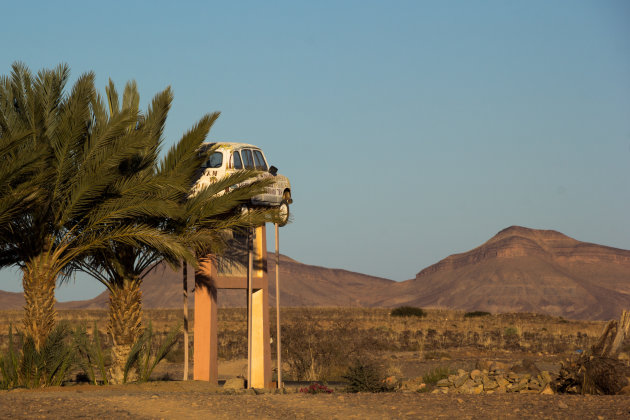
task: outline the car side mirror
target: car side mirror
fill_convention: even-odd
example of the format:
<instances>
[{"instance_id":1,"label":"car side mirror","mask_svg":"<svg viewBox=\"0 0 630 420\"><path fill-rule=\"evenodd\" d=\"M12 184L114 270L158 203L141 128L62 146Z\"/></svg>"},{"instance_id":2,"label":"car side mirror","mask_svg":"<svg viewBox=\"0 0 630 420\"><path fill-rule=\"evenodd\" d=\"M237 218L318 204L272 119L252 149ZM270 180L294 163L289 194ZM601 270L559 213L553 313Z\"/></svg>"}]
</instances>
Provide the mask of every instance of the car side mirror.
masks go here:
<instances>
[{"instance_id":1,"label":"car side mirror","mask_svg":"<svg viewBox=\"0 0 630 420\"><path fill-rule=\"evenodd\" d=\"M278 175L277 174L278 169L274 166L273 165L271 166L270 167L268 171L270 173L274 176Z\"/></svg>"}]
</instances>

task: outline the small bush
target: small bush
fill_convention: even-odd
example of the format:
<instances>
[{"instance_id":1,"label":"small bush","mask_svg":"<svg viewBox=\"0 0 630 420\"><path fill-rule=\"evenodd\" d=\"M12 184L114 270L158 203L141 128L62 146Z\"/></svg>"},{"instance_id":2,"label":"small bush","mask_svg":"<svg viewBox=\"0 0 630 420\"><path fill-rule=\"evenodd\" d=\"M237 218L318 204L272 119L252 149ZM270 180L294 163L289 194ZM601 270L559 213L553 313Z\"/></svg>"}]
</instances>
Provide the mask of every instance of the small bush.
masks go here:
<instances>
[{"instance_id":1,"label":"small bush","mask_svg":"<svg viewBox=\"0 0 630 420\"><path fill-rule=\"evenodd\" d=\"M313 383L306 388L300 388L299 392L302 393L315 394L326 393L328 394L333 393L333 390L322 384L317 383Z\"/></svg>"},{"instance_id":2,"label":"small bush","mask_svg":"<svg viewBox=\"0 0 630 420\"><path fill-rule=\"evenodd\" d=\"M423 382L433 385L437 384L439 380L448 378L448 376L456 372L450 367L438 366L423 376Z\"/></svg>"},{"instance_id":3,"label":"small bush","mask_svg":"<svg viewBox=\"0 0 630 420\"><path fill-rule=\"evenodd\" d=\"M373 393L394 391L392 387L388 386L385 380L385 376L375 364L371 363L368 363L358 360L348 368L348 373L342 377L349 382L346 388L347 392L351 392L355 393L360 392L369 392Z\"/></svg>"},{"instance_id":4,"label":"small bush","mask_svg":"<svg viewBox=\"0 0 630 420\"><path fill-rule=\"evenodd\" d=\"M467 318L480 317L492 315L488 312L482 311L474 311L470 312L466 312L464 315L464 318Z\"/></svg>"},{"instance_id":5,"label":"small bush","mask_svg":"<svg viewBox=\"0 0 630 420\"><path fill-rule=\"evenodd\" d=\"M515 327L511 326L510 327L506 327L504 331L504 336L507 337L514 337L518 335L518 331Z\"/></svg>"},{"instance_id":6,"label":"small bush","mask_svg":"<svg viewBox=\"0 0 630 420\"><path fill-rule=\"evenodd\" d=\"M405 306L400 307L396 308L391 311L391 316L402 317L409 317L413 316L418 317L426 317L427 313L422 309L417 307Z\"/></svg>"},{"instance_id":7,"label":"small bush","mask_svg":"<svg viewBox=\"0 0 630 420\"><path fill-rule=\"evenodd\" d=\"M143 382L148 381L154 369L161 360L165 359L167 355L175 345L181 328L178 324L172 328L162 342L156 348L153 344L153 331L151 321L148 326L133 346L130 352L124 368L124 376L123 381L125 384L132 367L136 367L139 374L138 381Z\"/></svg>"}]
</instances>

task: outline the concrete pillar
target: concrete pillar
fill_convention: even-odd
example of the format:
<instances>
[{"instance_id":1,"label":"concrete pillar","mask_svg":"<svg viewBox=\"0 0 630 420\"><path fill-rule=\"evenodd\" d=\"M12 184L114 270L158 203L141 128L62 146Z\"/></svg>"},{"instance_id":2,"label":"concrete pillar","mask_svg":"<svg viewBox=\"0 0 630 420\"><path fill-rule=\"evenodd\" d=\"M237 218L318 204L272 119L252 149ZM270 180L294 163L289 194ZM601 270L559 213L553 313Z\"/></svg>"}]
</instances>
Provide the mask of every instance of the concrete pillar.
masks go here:
<instances>
[{"instance_id":1,"label":"concrete pillar","mask_svg":"<svg viewBox=\"0 0 630 420\"><path fill-rule=\"evenodd\" d=\"M218 385L217 342L217 290L214 286L212 279L216 272L216 270L210 257L199 260L200 265L199 269L195 271L195 307L194 330L194 365L193 376L194 380L198 380L209 381L211 384Z\"/></svg>"},{"instance_id":2,"label":"concrete pillar","mask_svg":"<svg viewBox=\"0 0 630 420\"><path fill-rule=\"evenodd\" d=\"M217 334L217 289L247 289L247 279L243 267L237 267L228 264L220 273L210 256L199 261L200 267L195 272L195 307L194 330L194 365L193 376L195 380L208 381L213 384L218 383ZM252 320L251 351L248 356L251 369L251 388L266 388L271 386L271 351L269 325L269 316L266 235L265 225L255 229L253 248L252 292Z\"/></svg>"}]
</instances>

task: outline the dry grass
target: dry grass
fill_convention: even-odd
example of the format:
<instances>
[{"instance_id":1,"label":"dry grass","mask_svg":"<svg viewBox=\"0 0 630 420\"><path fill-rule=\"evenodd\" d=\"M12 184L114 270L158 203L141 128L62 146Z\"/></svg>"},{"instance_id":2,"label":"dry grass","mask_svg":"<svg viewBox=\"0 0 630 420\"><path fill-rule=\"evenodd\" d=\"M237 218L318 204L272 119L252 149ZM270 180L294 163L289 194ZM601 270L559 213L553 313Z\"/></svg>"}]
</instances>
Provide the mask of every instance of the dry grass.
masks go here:
<instances>
[{"instance_id":1,"label":"dry grass","mask_svg":"<svg viewBox=\"0 0 630 420\"><path fill-rule=\"evenodd\" d=\"M604 323L600 321L579 321L534 314L501 314L473 317L466 317L464 312L449 310L427 310L427 317L391 317L389 309L377 308L282 308L281 313L283 340L283 360L288 364L288 378L310 380L339 378L353 360L367 357L384 359L386 354L394 352L416 352L423 360L446 359L450 353L463 349L483 351L505 351L560 355L589 347L599 335ZM246 312L244 308L223 308L218 311L219 330L218 345L220 359L231 360L246 357ZM105 335L107 312L103 310L66 310L58 312L58 320L74 324L85 323L89 330L96 323L106 345L110 345ZM182 322L182 311L170 310L145 310L143 321L145 325L150 321L156 333L164 335L175 325ZM9 325L22 329L22 311L0 311L0 352L5 350ZM183 363L183 342L181 337L180 341L168 358L170 362ZM271 310L271 336L275 338L275 309ZM194 332L194 314L191 316L191 334ZM271 345L272 351L275 355L276 345Z\"/></svg>"}]
</instances>

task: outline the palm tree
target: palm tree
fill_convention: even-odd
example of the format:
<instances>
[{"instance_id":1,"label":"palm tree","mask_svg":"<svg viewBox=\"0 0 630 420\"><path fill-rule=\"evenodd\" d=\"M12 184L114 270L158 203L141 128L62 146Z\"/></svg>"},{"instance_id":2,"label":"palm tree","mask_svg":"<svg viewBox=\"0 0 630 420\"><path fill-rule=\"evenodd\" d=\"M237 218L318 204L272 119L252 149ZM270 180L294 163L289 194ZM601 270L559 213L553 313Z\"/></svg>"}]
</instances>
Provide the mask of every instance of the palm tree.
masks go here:
<instances>
[{"instance_id":1,"label":"palm tree","mask_svg":"<svg viewBox=\"0 0 630 420\"><path fill-rule=\"evenodd\" d=\"M138 191L138 182L131 176L120 176L128 166L145 164L136 160L140 151L146 152L151 146L146 139L130 128L139 121L133 105L107 119L102 118L101 102L94 88L94 76L91 72L80 76L69 93L64 93L70 70L63 64L52 70L41 70L35 78L23 64L14 63L10 77L0 78L0 145L12 153L2 156L3 170L9 170L6 162L15 158L22 170L19 176L2 180L0 206L25 197L19 212L4 218L0 236L0 262L2 266L17 265L22 269L25 301L24 332L32 337L37 351L41 348L55 323L54 292L58 277L68 276L73 268L72 263L114 242L136 247L151 246L165 253L184 255L188 252L178 241L170 241L168 235L141 221L130 226L118 222L158 211L168 214L168 204L158 199L149 199ZM29 160L29 155L35 151L37 158Z\"/></svg>"},{"instance_id":2,"label":"palm tree","mask_svg":"<svg viewBox=\"0 0 630 420\"><path fill-rule=\"evenodd\" d=\"M211 151L202 151L201 145L219 114L207 114L171 148L158 165L157 152L161 146L163 129L172 98L169 88L155 97L148 112L143 115L138 114L137 122L130 124L128 130L144 140L145 146L124 168L124 176L130 184L135 183L135 193L151 202L159 201L159 205L149 209L140 216L119 220L118 225L133 225L141 223L163 234L168 241L180 243L180 248L158 247L148 243L138 246L111 240L107 247L96 250L86 258L76 262L76 267L91 274L108 288L110 297L108 331L113 341L112 354L112 364L109 374L111 383L119 383L125 380L124 368L133 345L141 331L142 306L140 289L143 279L158 263L165 261L173 267L179 266L180 261L196 264L194 251L220 242L213 233L218 228L225 229L244 225L246 218L239 215L233 216L234 209L252 196L259 193L266 183L256 182L246 188L228 192L220 196L215 196L232 185L250 180L257 175L253 172L242 173L221 183L220 189L212 188L202 192L191 200L186 200L191 185L202 163ZM95 103L96 114L103 119L125 112L129 106L137 113L138 95L135 83L128 83L123 94L122 107L118 104L118 94L112 81L106 90L108 111L102 103ZM126 376L127 380L133 380L136 374L132 369Z\"/></svg>"}]
</instances>

